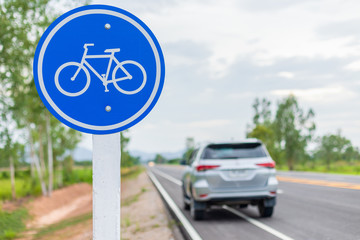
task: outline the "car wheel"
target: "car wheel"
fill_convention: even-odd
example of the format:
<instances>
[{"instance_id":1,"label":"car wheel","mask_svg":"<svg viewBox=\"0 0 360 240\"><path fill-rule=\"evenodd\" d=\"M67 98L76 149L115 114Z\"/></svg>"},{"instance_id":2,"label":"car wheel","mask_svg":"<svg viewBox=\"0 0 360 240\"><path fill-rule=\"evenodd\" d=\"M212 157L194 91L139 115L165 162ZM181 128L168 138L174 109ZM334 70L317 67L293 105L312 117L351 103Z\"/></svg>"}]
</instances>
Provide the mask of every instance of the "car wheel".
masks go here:
<instances>
[{"instance_id":1,"label":"car wheel","mask_svg":"<svg viewBox=\"0 0 360 240\"><path fill-rule=\"evenodd\" d=\"M190 210L190 204L188 204L188 200L189 198L187 197L185 192L183 188L182 189L183 203L183 209L186 210Z\"/></svg>"},{"instance_id":2,"label":"car wheel","mask_svg":"<svg viewBox=\"0 0 360 240\"><path fill-rule=\"evenodd\" d=\"M200 220L204 219L205 213L205 209L203 208L199 209L198 206L204 204L197 201L192 198L191 197L190 208L190 213L191 217L195 220Z\"/></svg>"},{"instance_id":3,"label":"car wheel","mask_svg":"<svg viewBox=\"0 0 360 240\"><path fill-rule=\"evenodd\" d=\"M247 208L248 206L248 204L239 204L239 208L244 209L242 208Z\"/></svg>"},{"instance_id":4,"label":"car wheel","mask_svg":"<svg viewBox=\"0 0 360 240\"><path fill-rule=\"evenodd\" d=\"M273 206L271 207L266 207L264 206L264 202L262 201L260 201L258 205L258 207L259 213L261 217L271 217L273 213L274 208Z\"/></svg>"}]
</instances>

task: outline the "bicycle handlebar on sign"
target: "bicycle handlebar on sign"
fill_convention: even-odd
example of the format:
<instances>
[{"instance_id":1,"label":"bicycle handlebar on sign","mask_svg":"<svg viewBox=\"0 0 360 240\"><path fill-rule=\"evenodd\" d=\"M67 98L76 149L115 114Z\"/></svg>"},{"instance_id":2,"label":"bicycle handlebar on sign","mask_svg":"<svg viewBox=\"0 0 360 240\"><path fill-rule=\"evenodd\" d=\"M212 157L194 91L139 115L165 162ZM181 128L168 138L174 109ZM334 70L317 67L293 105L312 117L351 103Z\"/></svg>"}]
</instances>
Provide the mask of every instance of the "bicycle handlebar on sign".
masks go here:
<instances>
[{"instance_id":1,"label":"bicycle handlebar on sign","mask_svg":"<svg viewBox=\"0 0 360 240\"><path fill-rule=\"evenodd\" d=\"M90 44L84 44L84 48L87 48L89 46L94 46L94 44L92 43Z\"/></svg>"}]
</instances>

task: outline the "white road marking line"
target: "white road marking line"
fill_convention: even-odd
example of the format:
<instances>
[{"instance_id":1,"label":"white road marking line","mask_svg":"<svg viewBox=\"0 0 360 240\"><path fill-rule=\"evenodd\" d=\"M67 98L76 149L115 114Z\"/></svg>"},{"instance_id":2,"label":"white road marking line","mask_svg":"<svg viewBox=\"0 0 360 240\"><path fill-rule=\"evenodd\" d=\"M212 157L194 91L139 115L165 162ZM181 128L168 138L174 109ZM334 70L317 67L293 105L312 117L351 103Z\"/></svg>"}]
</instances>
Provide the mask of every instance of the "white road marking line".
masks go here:
<instances>
[{"instance_id":1,"label":"white road marking line","mask_svg":"<svg viewBox=\"0 0 360 240\"><path fill-rule=\"evenodd\" d=\"M264 224L263 223L252 218L226 205L223 205L222 208L229 211L238 216L242 218L248 222L260 228L265 231L266 231L275 236L283 240L294 240L293 238L289 237L282 233Z\"/></svg>"},{"instance_id":2,"label":"white road marking line","mask_svg":"<svg viewBox=\"0 0 360 240\"><path fill-rule=\"evenodd\" d=\"M176 184L180 186L182 186L182 182L179 180L167 174L166 174L159 170L153 169L151 169L151 171L163 177Z\"/></svg>"},{"instance_id":3,"label":"white road marking line","mask_svg":"<svg viewBox=\"0 0 360 240\"><path fill-rule=\"evenodd\" d=\"M281 189L278 189L277 192L277 194L283 194L285 192Z\"/></svg>"},{"instance_id":4,"label":"white road marking line","mask_svg":"<svg viewBox=\"0 0 360 240\"><path fill-rule=\"evenodd\" d=\"M148 174L150 178L164 199L182 224L185 229L188 233L192 240L203 240L187 219L182 213L170 196L168 194L154 175L154 174L149 171L148 170Z\"/></svg>"}]
</instances>

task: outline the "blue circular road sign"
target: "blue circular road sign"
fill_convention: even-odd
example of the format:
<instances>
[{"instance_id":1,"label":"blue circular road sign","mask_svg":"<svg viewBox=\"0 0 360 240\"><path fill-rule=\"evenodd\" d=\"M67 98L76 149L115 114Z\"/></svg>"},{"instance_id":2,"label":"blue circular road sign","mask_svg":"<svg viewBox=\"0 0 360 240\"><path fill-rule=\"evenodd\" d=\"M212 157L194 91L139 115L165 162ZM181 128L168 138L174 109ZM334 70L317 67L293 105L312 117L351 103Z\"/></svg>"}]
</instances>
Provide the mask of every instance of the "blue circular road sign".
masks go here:
<instances>
[{"instance_id":1,"label":"blue circular road sign","mask_svg":"<svg viewBox=\"0 0 360 240\"><path fill-rule=\"evenodd\" d=\"M40 97L51 113L62 122L70 127L83 132L95 134L107 134L122 131L134 125L144 118L152 110L160 95L163 87L165 70L163 55L159 43L149 28L138 18L126 11L115 7L103 5L89 5L72 10L61 16L52 23L42 36L36 50L33 67L35 83Z\"/></svg>"}]
</instances>

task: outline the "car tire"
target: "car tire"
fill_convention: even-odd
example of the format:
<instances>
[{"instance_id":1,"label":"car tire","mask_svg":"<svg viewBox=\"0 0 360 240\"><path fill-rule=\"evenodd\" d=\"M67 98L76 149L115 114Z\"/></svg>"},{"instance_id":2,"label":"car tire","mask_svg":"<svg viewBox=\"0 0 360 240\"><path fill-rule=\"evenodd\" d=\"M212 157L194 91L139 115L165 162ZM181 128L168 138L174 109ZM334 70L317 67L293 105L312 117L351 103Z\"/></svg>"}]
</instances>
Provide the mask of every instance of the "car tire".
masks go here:
<instances>
[{"instance_id":1,"label":"car tire","mask_svg":"<svg viewBox=\"0 0 360 240\"><path fill-rule=\"evenodd\" d=\"M248 204L239 204L238 208L239 207L241 209L247 208L248 206Z\"/></svg>"},{"instance_id":2,"label":"car tire","mask_svg":"<svg viewBox=\"0 0 360 240\"><path fill-rule=\"evenodd\" d=\"M190 204L187 203L186 200L189 199L186 195L186 194L183 188L182 189L183 203L183 209L186 210L190 210Z\"/></svg>"},{"instance_id":3,"label":"car tire","mask_svg":"<svg viewBox=\"0 0 360 240\"><path fill-rule=\"evenodd\" d=\"M273 216L272 215L274 210L274 206L269 207L265 207L263 201L261 201L260 203L259 201L258 208L260 216L265 218Z\"/></svg>"},{"instance_id":4,"label":"car tire","mask_svg":"<svg viewBox=\"0 0 360 240\"><path fill-rule=\"evenodd\" d=\"M190 214L193 219L196 220L203 220L205 215L205 209L198 209L197 206L202 203L200 203L192 198L191 199L190 210Z\"/></svg>"}]
</instances>

